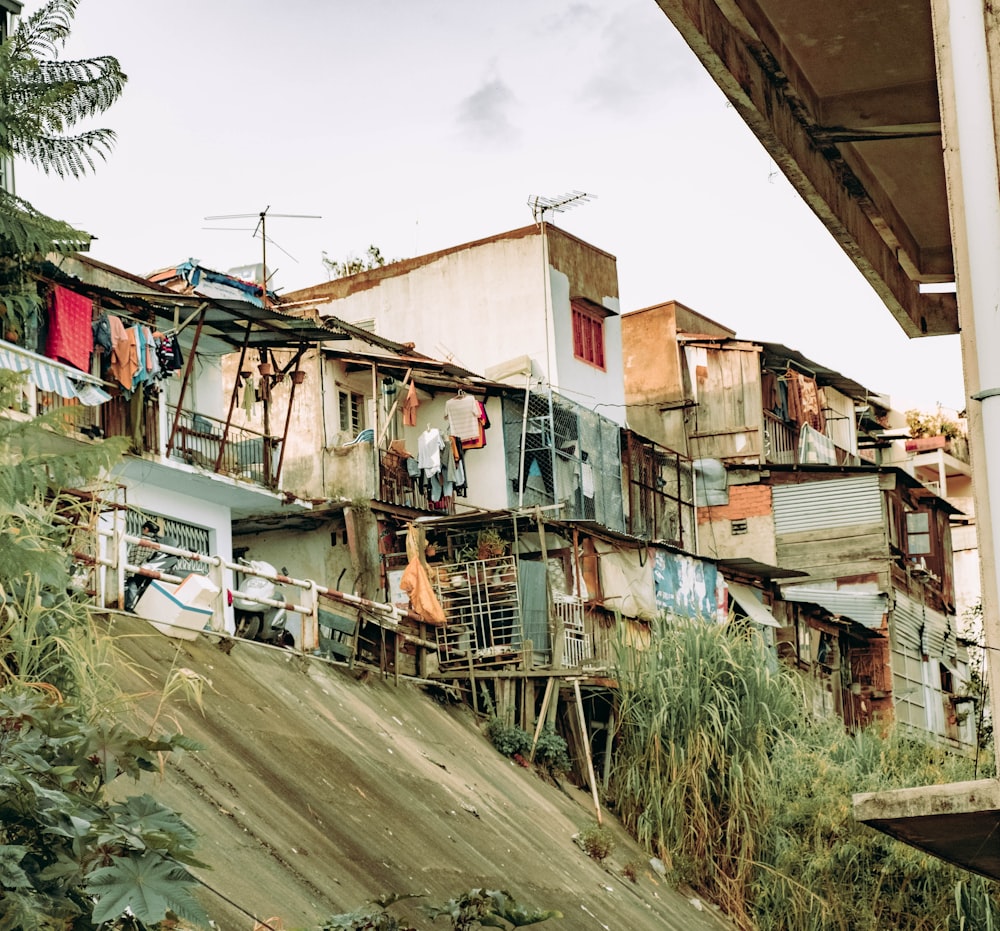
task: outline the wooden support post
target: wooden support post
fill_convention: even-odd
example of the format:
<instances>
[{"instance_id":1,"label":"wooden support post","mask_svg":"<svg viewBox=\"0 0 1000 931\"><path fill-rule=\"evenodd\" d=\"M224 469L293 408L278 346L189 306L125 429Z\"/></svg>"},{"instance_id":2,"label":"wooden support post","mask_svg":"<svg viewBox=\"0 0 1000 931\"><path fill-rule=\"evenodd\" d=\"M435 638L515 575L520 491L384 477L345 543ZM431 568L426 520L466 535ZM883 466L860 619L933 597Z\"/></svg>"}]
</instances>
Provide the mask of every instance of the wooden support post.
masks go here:
<instances>
[{"instance_id":1,"label":"wooden support post","mask_svg":"<svg viewBox=\"0 0 1000 931\"><path fill-rule=\"evenodd\" d=\"M476 689L477 685L472 653L472 642L470 637L469 648L467 654L467 658L469 670L470 687L472 694L472 701L474 712L478 717L479 711L478 697Z\"/></svg>"},{"instance_id":2,"label":"wooden support post","mask_svg":"<svg viewBox=\"0 0 1000 931\"><path fill-rule=\"evenodd\" d=\"M527 731L533 728L535 721L535 685L534 680L525 677L522 682L521 726L523 730Z\"/></svg>"},{"instance_id":3,"label":"wooden support post","mask_svg":"<svg viewBox=\"0 0 1000 931\"><path fill-rule=\"evenodd\" d=\"M603 787L605 792L607 792L609 784L612 755L612 749L614 734L616 723L616 717L614 704L611 704L607 725L606 736L605 751L603 763Z\"/></svg>"},{"instance_id":4,"label":"wooden support post","mask_svg":"<svg viewBox=\"0 0 1000 931\"><path fill-rule=\"evenodd\" d=\"M536 507L535 512L535 518L538 529L540 549L543 565L545 569L545 582L547 625L550 638L551 662L553 669L561 668L563 664L563 641L562 626L555 617L549 573L547 544L544 524L540 508Z\"/></svg>"},{"instance_id":5,"label":"wooden support post","mask_svg":"<svg viewBox=\"0 0 1000 931\"><path fill-rule=\"evenodd\" d=\"M395 676L394 683L398 688L400 674L399 670L400 662L400 657L402 650L402 639L400 633L397 631L394 638L394 674Z\"/></svg>"},{"instance_id":6,"label":"wooden support post","mask_svg":"<svg viewBox=\"0 0 1000 931\"><path fill-rule=\"evenodd\" d=\"M573 679L573 685L577 706L578 715L589 779L596 811L596 817L598 825L602 825L602 812L598 794L592 755L580 688L578 679Z\"/></svg>"},{"instance_id":7,"label":"wooden support post","mask_svg":"<svg viewBox=\"0 0 1000 931\"><path fill-rule=\"evenodd\" d=\"M495 682L495 691L496 715L502 721L505 726L511 726L514 722L512 702L511 697L511 686L512 684L510 679L497 679Z\"/></svg>"},{"instance_id":8,"label":"wooden support post","mask_svg":"<svg viewBox=\"0 0 1000 931\"><path fill-rule=\"evenodd\" d=\"M556 679L555 677L550 676L547 681L537 722L534 732L531 749L529 755L529 762L533 761L537 742L546 720L546 716Z\"/></svg>"}]
</instances>

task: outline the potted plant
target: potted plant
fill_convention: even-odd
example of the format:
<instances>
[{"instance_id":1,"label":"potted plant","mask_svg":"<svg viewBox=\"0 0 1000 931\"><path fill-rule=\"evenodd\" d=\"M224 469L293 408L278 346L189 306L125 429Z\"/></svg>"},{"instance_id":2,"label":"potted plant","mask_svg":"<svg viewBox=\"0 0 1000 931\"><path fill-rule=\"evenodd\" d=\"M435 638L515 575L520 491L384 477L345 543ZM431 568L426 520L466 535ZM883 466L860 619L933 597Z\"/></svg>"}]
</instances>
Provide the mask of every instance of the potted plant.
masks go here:
<instances>
[{"instance_id":1,"label":"potted plant","mask_svg":"<svg viewBox=\"0 0 1000 931\"><path fill-rule=\"evenodd\" d=\"M501 557L507 553L507 543L495 528L485 528L478 533L477 540L477 554L479 559L487 559Z\"/></svg>"}]
</instances>

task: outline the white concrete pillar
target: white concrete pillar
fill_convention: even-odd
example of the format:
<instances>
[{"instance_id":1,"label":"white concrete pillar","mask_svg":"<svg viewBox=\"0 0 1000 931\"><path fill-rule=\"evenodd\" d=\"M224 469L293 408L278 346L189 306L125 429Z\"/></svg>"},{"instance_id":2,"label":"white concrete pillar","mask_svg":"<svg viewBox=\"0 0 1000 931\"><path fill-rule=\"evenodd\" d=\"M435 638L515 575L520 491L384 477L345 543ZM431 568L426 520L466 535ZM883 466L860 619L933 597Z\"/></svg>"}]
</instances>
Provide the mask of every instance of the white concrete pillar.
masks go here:
<instances>
[{"instance_id":1,"label":"white concrete pillar","mask_svg":"<svg viewBox=\"0 0 1000 931\"><path fill-rule=\"evenodd\" d=\"M1000 156L998 152L996 79L1000 74L1000 52L997 17L982 0L931 0L942 120L942 136L952 234L974 482L975 503L981 561L984 628L988 654L993 721L1000 721L1000 653L1000 626L996 550L992 529L1000 526L1000 263ZM1000 765L1000 741L996 754Z\"/></svg>"}]
</instances>

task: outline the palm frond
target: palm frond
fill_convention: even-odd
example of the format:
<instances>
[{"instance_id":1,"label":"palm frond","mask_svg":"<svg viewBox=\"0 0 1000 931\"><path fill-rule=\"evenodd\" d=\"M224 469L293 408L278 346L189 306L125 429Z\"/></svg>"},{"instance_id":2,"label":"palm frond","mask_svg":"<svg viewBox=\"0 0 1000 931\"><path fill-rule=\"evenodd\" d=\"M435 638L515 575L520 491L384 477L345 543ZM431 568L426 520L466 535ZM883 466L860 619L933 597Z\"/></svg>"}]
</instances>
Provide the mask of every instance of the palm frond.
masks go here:
<instances>
[{"instance_id":1,"label":"palm frond","mask_svg":"<svg viewBox=\"0 0 1000 931\"><path fill-rule=\"evenodd\" d=\"M66 223L49 217L35 209L29 202L0 188L0 259L13 257L40 256L53 251L70 251L85 248L89 244L90 235ZM0 301L5 296L0 292Z\"/></svg>"},{"instance_id":2,"label":"palm frond","mask_svg":"<svg viewBox=\"0 0 1000 931\"><path fill-rule=\"evenodd\" d=\"M107 110L120 96L127 78L121 70L118 60L110 55L87 59L66 61L16 60L11 64L11 73L17 79L12 81L6 100L14 113L34 113L38 119L51 121L52 128L61 128L82 119L94 116Z\"/></svg>"},{"instance_id":3,"label":"palm frond","mask_svg":"<svg viewBox=\"0 0 1000 931\"><path fill-rule=\"evenodd\" d=\"M115 134L111 129L94 129L74 136L56 135L37 135L24 140L13 147L15 155L26 158L46 173L54 173L61 177L78 177L95 168L95 156L105 161L113 146Z\"/></svg>"},{"instance_id":4,"label":"palm frond","mask_svg":"<svg viewBox=\"0 0 1000 931\"><path fill-rule=\"evenodd\" d=\"M50 0L33 13L21 19L10 39L15 52L20 56L41 57L55 57L68 36L79 0Z\"/></svg>"}]
</instances>

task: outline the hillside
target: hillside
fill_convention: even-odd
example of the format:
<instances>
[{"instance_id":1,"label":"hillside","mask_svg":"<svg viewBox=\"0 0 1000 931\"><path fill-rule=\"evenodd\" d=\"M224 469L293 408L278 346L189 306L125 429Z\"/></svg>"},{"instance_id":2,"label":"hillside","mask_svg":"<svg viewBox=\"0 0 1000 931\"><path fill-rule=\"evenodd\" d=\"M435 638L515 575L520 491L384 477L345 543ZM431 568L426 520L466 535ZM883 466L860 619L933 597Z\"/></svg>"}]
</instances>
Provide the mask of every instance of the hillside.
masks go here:
<instances>
[{"instance_id":1,"label":"hillside","mask_svg":"<svg viewBox=\"0 0 1000 931\"><path fill-rule=\"evenodd\" d=\"M587 857L571 838L595 819L589 792L554 785L499 755L483 737L469 708L436 699L415 683L383 681L377 672L351 671L275 649L237 642L227 651L209 637L192 642L170 640L135 618L114 614L110 624L130 665L121 672L121 685L133 695L140 720L149 724L161 688L172 666L205 677L203 710L175 699L162 714L159 729L179 729L204 745L202 752L183 754L143 787L179 812L201 837L199 857L213 868L196 872L206 886L198 895L221 931L254 929L254 919L271 919L284 928L313 928L331 914L348 911L383 893L425 893L427 902L440 903L475 886L507 888L523 905L560 909L566 918L539 927L578 929L718 931L729 926L711 909L666 885L610 816L604 822L616 834L617 847L603 865ZM393 909L425 928L428 921L407 903ZM635 884L621 874L629 860L643 863Z\"/></svg>"}]
</instances>

